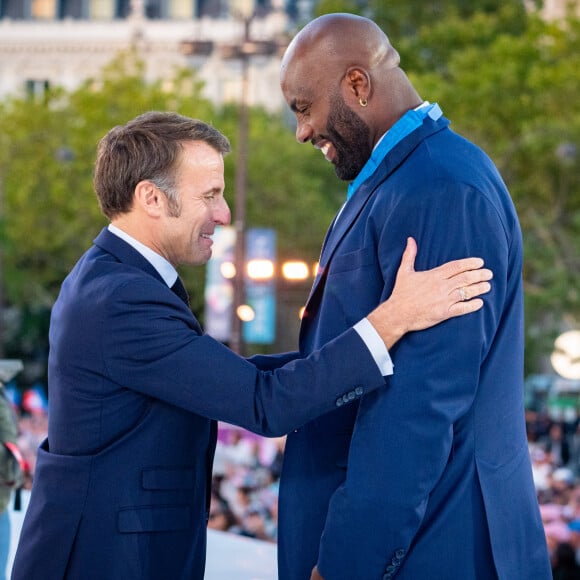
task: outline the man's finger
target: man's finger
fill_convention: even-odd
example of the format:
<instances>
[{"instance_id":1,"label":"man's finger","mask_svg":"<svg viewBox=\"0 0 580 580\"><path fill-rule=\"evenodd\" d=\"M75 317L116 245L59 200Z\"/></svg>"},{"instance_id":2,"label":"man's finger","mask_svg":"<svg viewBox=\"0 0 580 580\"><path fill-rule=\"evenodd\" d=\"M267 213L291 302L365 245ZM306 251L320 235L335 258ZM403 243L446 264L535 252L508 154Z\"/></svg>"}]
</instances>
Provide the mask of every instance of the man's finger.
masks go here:
<instances>
[{"instance_id":1,"label":"man's finger","mask_svg":"<svg viewBox=\"0 0 580 580\"><path fill-rule=\"evenodd\" d=\"M441 269L446 278L450 279L467 271L476 270L480 268L485 264L482 258L466 258L459 260L455 260L438 267L437 269Z\"/></svg>"},{"instance_id":2,"label":"man's finger","mask_svg":"<svg viewBox=\"0 0 580 580\"><path fill-rule=\"evenodd\" d=\"M401 260L401 268L406 272L414 272L415 270L414 266L417 253L417 245L415 241L412 237L407 237L407 244Z\"/></svg>"},{"instance_id":3,"label":"man's finger","mask_svg":"<svg viewBox=\"0 0 580 580\"><path fill-rule=\"evenodd\" d=\"M477 298L466 301L460 301L453 304L449 309L450 317L455 317L474 312L482 308L484 303L482 299Z\"/></svg>"}]
</instances>

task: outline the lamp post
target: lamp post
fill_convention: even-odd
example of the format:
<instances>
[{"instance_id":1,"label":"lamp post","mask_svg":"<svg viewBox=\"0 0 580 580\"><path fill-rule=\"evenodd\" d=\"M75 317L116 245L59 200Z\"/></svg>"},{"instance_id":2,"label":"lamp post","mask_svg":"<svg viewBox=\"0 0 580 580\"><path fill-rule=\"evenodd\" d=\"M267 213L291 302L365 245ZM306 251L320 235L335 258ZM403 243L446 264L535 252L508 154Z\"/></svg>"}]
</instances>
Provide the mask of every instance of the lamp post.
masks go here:
<instances>
[{"instance_id":1,"label":"lamp post","mask_svg":"<svg viewBox=\"0 0 580 580\"><path fill-rule=\"evenodd\" d=\"M237 42L218 44L210 40L188 39L181 43L181 53L195 58L198 63L209 57L217 49L222 59L229 61L239 61L241 65L241 86L240 90L238 135L234 184L234 227L236 239L233 255L233 273L231 277L233 288L231 324L229 346L235 352L242 354L244 349L242 326L243 322L239 314L240 309L245 303L245 285L246 273L244 268L246 257L246 189L247 184L248 148L250 64L253 56L272 56L278 54L287 44L286 38L260 40L252 38L251 25L255 15L255 0L230 0L231 15L243 26L242 34Z\"/></svg>"},{"instance_id":2,"label":"lamp post","mask_svg":"<svg viewBox=\"0 0 580 580\"><path fill-rule=\"evenodd\" d=\"M242 67L241 76L241 88L240 113L238 133L238 146L235 179L235 203L234 207L235 215L234 225L236 237L234 253L234 263L237 274L234 278L231 337L230 346L234 352L242 354L243 347L242 330L242 321L237 311L245 301L244 288L245 234L246 183L247 175L248 113L248 66L249 52L243 49L250 44L250 27L253 14L253 2L244 2L240 10L243 20L244 30L242 43L239 52Z\"/></svg>"},{"instance_id":3,"label":"lamp post","mask_svg":"<svg viewBox=\"0 0 580 580\"><path fill-rule=\"evenodd\" d=\"M3 248L5 235L4 220L4 208L3 175L0 166L0 360L4 357L5 332L4 329L5 326L4 321L4 288L3 265Z\"/></svg>"},{"instance_id":4,"label":"lamp post","mask_svg":"<svg viewBox=\"0 0 580 580\"><path fill-rule=\"evenodd\" d=\"M245 274L244 267L246 250L245 245L246 219L246 203L248 130L249 120L249 66L251 57L259 55L266 56L276 54L280 49L279 44L274 41L253 40L251 36L251 24L254 17L254 0L238 0L232 3L232 11L243 22L243 35L240 43L222 46L221 51L223 59L239 59L241 63L241 83L240 106L235 181L234 226L236 237L236 242L234 252L234 262L236 274L233 280L234 288L233 297L230 347L235 353L243 354L243 347L242 320L239 315L239 309L245 302Z\"/></svg>"}]
</instances>

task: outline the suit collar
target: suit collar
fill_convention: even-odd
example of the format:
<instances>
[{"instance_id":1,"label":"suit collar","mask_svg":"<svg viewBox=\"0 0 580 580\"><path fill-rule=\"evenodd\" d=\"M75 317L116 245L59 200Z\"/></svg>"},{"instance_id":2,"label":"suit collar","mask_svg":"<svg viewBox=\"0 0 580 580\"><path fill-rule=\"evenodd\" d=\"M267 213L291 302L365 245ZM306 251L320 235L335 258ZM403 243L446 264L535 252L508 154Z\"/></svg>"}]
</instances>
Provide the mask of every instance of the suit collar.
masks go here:
<instances>
[{"instance_id":1,"label":"suit collar","mask_svg":"<svg viewBox=\"0 0 580 580\"><path fill-rule=\"evenodd\" d=\"M139 269L152 276L161 282L165 288L169 289L162 277L152 264L141 254L125 241L109 231L107 228L104 228L94 241L94 245L104 251L112 255L121 262L128 265ZM203 329L189 308L179 298L179 303L187 309L193 321L192 325L198 334L203 334Z\"/></svg>"},{"instance_id":2,"label":"suit collar","mask_svg":"<svg viewBox=\"0 0 580 580\"><path fill-rule=\"evenodd\" d=\"M340 214L331 226L326 238L321 252L319 274L315 280L310 296L313 295L340 242L351 228L376 189L383 182L403 163L418 145L431 135L448 127L449 121L444 117L440 117L436 120L426 117L422 125L399 142L386 156L373 174L363 183L349 200Z\"/></svg>"},{"instance_id":3,"label":"suit collar","mask_svg":"<svg viewBox=\"0 0 580 580\"><path fill-rule=\"evenodd\" d=\"M164 280L159 273L148 260L128 243L112 233L106 227L102 230L94 241L94 245L111 254L121 262L140 269L153 276L165 284Z\"/></svg>"}]
</instances>

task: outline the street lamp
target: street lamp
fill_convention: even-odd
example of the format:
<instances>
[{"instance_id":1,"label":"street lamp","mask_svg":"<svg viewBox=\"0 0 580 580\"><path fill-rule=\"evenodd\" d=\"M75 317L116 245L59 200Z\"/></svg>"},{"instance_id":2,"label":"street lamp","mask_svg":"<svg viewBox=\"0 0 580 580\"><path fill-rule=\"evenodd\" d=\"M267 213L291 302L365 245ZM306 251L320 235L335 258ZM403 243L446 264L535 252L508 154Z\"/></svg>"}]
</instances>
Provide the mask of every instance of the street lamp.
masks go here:
<instances>
[{"instance_id":1,"label":"street lamp","mask_svg":"<svg viewBox=\"0 0 580 580\"><path fill-rule=\"evenodd\" d=\"M309 276L309 268L306 262L302 261L288 261L283 263L282 268L282 274L284 279L291 281L301 281L306 280Z\"/></svg>"},{"instance_id":2,"label":"street lamp","mask_svg":"<svg viewBox=\"0 0 580 580\"><path fill-rule=\"evenodd\" d=\"M246 266L246 272L249 278L256 281L265 281L273 278L274 274L274 264L271 260L265 259L251 259Z\"/></svg>"},{"instance_id":3,"label":"street lamp","mask_svg":"<svg viewBox=\"0 0 580 580\"><path fill-rule=\"evenodd\" d=\"M554 369L558 374L564 378L572 380L576 380L580 379L580 330L571 330L561 334L556 340L554 345L554 349L551 355L551 362Z\"/></svg>"}]
</instances>

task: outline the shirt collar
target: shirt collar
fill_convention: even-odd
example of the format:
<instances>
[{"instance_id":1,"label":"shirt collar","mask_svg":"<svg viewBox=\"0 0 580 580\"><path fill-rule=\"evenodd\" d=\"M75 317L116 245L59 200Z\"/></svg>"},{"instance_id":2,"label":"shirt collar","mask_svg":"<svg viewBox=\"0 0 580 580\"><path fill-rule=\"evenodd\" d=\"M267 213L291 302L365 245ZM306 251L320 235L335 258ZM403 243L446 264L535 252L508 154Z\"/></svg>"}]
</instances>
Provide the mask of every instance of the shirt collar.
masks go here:
<instances>
[{"instance_id":1,"label":"shirt collar","mask_svg":"<svg viewBox=\"0 0 580 580\"><path fill-rule=\"evenodd\" d=\"M375 171L390 150L408 135L421 126L424 120L427 116L435 120L442 116L442 112L438 104L432 104L425 100L423 103L414 109L407 111L379 140L375 146L370 157L357 176L354 181L349 184L348 189L347 199L350 199L355 192Z\"/></svg>"},{"instance_id":2,"label":"shirt collar","mask_svg":"<svg viewBox=\"0 0 580 580\"><path fill-rule=\"evenodd\" d=\"M173 286L178 276L176 269L163 257L122 230L113 224L109 224L108 229L110 232L123 240L131 246L145 258L155 269L169 287Z\"/></svg>"}]
</instances>

